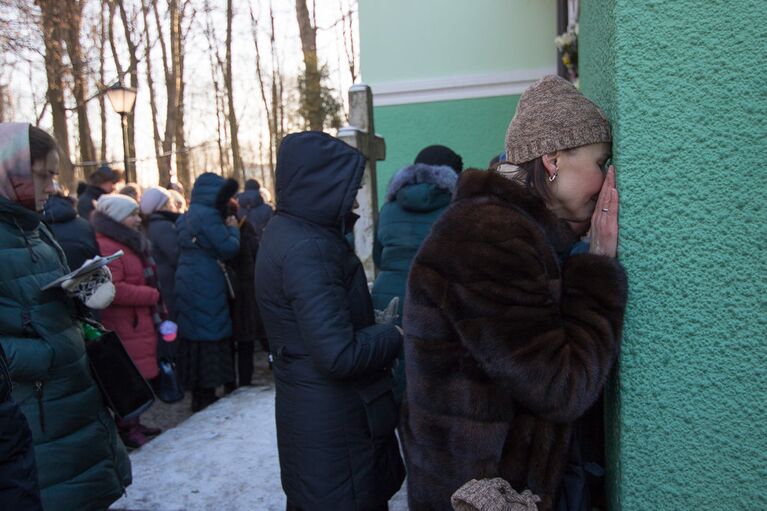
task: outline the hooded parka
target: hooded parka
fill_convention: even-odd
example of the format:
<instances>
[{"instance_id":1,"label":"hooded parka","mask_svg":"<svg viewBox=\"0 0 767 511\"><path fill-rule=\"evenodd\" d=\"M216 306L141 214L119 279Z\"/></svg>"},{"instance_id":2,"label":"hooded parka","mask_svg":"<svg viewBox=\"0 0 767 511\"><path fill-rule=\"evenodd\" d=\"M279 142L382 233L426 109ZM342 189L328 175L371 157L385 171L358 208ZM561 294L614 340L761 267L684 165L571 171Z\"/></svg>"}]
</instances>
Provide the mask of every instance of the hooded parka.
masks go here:
<instances>
[{"instance_id":1,"label":"hooded parka","mask_svg":"<svg viewBox=\"0 0 767 511\"><path fill-rule=\"evenodd\" d=\"M14 183L22 174L32 181L29 166L28 125L24 125L25 132L0 124L0 132L6 146L0 166L0 300L0 342L8 360L8 369L15 386L12 394L28 421L32 434L43 506L46 511L103 510L120 497L131 481L130 462L116 431L114 421L104 406L100 392L91 375L82 332L78 322L75 304L60 287L44 291L42 287L69 272L64 254L37 213L17 203L6 187L8 176L15 174ZM20 133L18 140L27 146L18 150L27 157L11 162L13 152L6 149Z\"/></svg>"},{"instance_id":2,"label":"hooded parka","mask_svg":"<svg viewBox=\"0 0 767 511\"><path fill-rule=\"evenodd\" d=\"M211 173L203 173L196 181L192 191L190 208L176 223L180 252L175 281L176 309L179 337L193 341L219 341L230 337L232 333L229 305L229 293L224 275L219 263L224 263L237 255L240 247L239 228L225 225L226 208L229 200L237 192L237 182Z\"/></svg>"},{"instance_id":3,"label":"hooded parka","mask_svg":"<svg viewBox=\"0 0 767 511\"><path fill-rule=\"evenodd\" d=\"M404 167L397 172L392 179L387 190L386 203L380 210L374 255L379 271L372 292L373 304L376 309L384 309L393 297L400 297L399 320L400 325L403 310L407 278L413 259L436 219L444 212L451 200L457 179L457 174L451 167L439 165L430 165L418 163Z\"/></svg>"},{"instance_id":4,"label":"hooded parka","mask_svg":"<svg viewBox=\"0 0 767 511\"><path fill-rule=\"evenodd\" d=\"M627 294L627 279L616 259L586 253L566 257L576 239L574 233L523 186L496 173L473 170L461 174L453 203L435 224L414 261L409 280L404 322L407 387L402 430L408 471L409 510L452 510L449 496L470 479L502 477L519 493L528 488L541 497L540 511L552 510L560 489L576 421L596 402L618 353Z\"/></svg>"},{"instance_id":5,"label":"hooded parka","mask_svg":"<svg viewBox=\"0 0 767 511\"><path fill-rule=\"evenodd\" d=\"M307 511L335 510L340 511L375 509L385 504L400 487L405 474L394 432L397 420L390 366L401 346L401 337L393 325L375 325L373 309L362 265L344 239L344 218L351 210L363 176L364 156L348 145L324 133L308 132L288 135L281 144L277 162L277 212L265 232L259 250L256 271L258 301L273 354L276 389L276 418L282 485L290 503Z\"/></svg>"}]
</instances>

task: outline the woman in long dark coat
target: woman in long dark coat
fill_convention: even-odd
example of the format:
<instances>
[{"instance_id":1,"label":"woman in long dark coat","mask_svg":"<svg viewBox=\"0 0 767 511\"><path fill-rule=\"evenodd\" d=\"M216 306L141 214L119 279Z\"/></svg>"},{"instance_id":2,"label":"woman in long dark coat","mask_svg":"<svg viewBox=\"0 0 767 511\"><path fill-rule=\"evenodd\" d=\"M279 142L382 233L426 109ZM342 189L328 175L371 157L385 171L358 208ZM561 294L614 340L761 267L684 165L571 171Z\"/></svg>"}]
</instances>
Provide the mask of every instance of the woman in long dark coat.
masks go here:
<instances>
[{"instance_id":1,"label":"woman in long dark coat","mask_svg":"<svg viewBox=\"0 0 767 511\"><path fill-rule=\"evenodd\" d=\"M360 152L324 133L308 132L286 136L281 145L277 161L277 212L265 232L259 250L256 269L258 302L265 324L273 356L276 387L276 420L282 484L288 499L288 509L349 511L386 509L388 500L400 487L405 475L394 432L398 413L394 400L390 366L401 347L401 335L394 325L374 325L374 313L362 265L344 239L345 217L351 212L363 175L365 161Z\"/></svg>"},{"instance_id":2,"label":"woman in long dark coat","mask_svg":"<svg viewBox=\"0 0 767 511\"><path fill-rule=\"evenodd\" d=\"M452 510L450 495L470 479L502 477L518 492L528 489L542 498L539 510L589 508L582 480L563 479L567 466L578 461L577 422L598 398L618 353L627 293L626 275L616 259L618 198L614 170L604 171L610 155L611 129L603 113L565 80L549 76L524 92L506 138L507 164L496 171L469 170L461 176L451 206L436 223L415 259L408 284L408 298L404 321L407 386L402 430L408 471L409 510ZM575 244L590 227L590 246Z\"/></svg>"},{"instance_id":3,"label":"woman in long dark coat","mask_svg":"<svg viewBox=\"0 0 767 511\"><path fill-rule=\"evenodd\" d=\"M193 391L192 409L196 412L216 400L215 388L234 382L234 376L229 338L233 335L229 304L230 297L229 286L233 277L225 273L226 262L238 254L240 246L239 231L236 218L226 216L229 201L237 191L238 185L236 181L226 179L213 173L203 173L196 181L193 188L189 210L176 221L180 251L175 283L178 332L180 340L179 355L180 361L179 368L181 378L187 388Z\"/></svg>"}]
</instances>

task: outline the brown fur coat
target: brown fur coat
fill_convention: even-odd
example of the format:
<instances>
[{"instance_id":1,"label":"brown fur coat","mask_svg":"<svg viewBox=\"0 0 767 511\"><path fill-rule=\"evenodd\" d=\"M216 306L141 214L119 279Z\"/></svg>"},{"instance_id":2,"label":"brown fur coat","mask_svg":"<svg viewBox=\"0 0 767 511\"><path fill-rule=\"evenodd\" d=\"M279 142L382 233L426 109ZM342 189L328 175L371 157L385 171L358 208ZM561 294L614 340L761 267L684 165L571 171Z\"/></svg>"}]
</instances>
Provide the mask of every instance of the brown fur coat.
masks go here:
<instances>
[{"instance_id":1,"label":"brown fur coat","mask_svg":"<svg viewBox=\"0 0 767 511\"><path fill-rule=\"evenodd\" d=\"M572 425L598 398L618 353L627 292L627 279L621 266L612 258L587 254L570 256L562 268L556 253L566 253L575 240L573 232L521 186L496 173L471 170L462 175L452 204L436 224L415 259L410 275L404 320L407 391L402 423L411 510L450 510L450 494L471 479L503 477L518 491L529 489L544 498L538 509L551 509L560 485L572 433Z\"/></svg>"}]
</instances>

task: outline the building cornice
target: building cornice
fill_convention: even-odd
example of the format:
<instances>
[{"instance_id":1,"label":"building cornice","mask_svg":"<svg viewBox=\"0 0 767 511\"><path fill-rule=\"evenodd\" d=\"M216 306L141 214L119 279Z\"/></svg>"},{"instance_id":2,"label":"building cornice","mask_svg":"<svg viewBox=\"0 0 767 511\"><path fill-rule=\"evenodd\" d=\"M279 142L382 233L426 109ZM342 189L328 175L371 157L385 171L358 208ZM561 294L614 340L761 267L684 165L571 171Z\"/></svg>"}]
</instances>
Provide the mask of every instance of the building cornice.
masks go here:
<instances>
[{"instance_id":1,"label":"building cornice","mask_svg":"<svg viewBox=\"0 0 767 511\"><path fill-rule=\"evenodd\" d=\"M508 72L476 75L453 76L435 79L391 82L372 85L374 106L386 106L439 101L489 97L521 94L526 88L547 74L556 74L556 67L546 68L518 70Z\"/></svg>"}]
</instances>

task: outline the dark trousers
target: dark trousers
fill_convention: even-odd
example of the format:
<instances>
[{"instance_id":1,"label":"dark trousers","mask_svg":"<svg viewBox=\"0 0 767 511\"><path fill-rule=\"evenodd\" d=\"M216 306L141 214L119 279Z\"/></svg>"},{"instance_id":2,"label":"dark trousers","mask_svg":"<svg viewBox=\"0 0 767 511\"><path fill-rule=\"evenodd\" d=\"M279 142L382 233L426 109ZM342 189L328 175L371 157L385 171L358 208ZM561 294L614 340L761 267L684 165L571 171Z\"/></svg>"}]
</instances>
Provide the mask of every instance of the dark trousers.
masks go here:
<instances>
[{"instance_id":1,"label":"dark trousers","mask_svg":"<svg viewBox=\"0 0 767 511\"><path fill-rule=\"evenodd\" d=\"M234 341L232 344L232 355L234 364L237 372L236 383L236 387L250 385L252 382L252 377L254 369L253 360L255 344L253 341Z\"/></svg>"}]
</instances>

